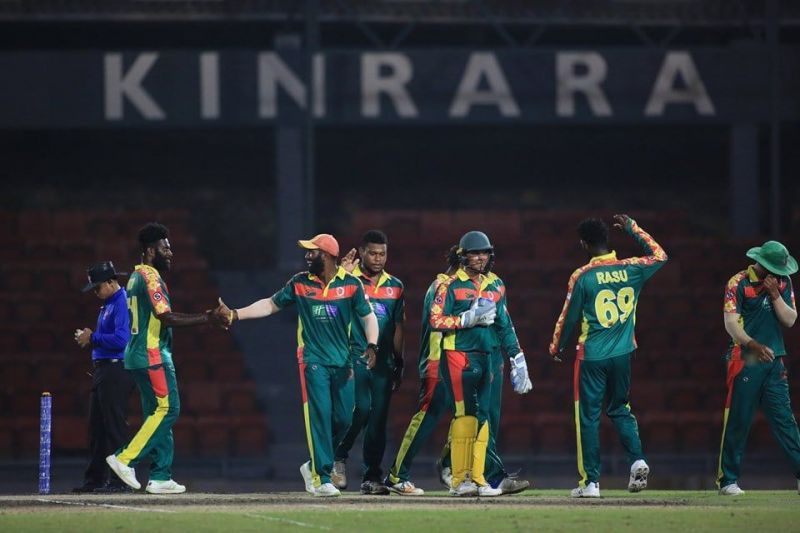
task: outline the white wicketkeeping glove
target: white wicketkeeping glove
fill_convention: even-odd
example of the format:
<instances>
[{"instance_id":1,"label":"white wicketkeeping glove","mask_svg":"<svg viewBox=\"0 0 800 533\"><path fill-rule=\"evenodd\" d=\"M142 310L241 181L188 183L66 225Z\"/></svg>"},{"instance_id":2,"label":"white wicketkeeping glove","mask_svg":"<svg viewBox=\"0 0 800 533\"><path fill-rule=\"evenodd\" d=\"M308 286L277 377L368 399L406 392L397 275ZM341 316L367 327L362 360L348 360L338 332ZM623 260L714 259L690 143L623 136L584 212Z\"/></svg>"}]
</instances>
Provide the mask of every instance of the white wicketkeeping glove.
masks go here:
<instances>
[{"instance_id":1,"label":"white wicketkeeping glove","mask_svg":"<svg viewBox=\"0 0 800 533\"><path fill-rule=\"evenodd\" d=\"M493 324L496 314L496 304L491 300L480 298L476 298L471 305L470 309L460 314L461 328L470 328L479 325L487 326Z\"/></svg>"},{"instance_id":2,"label":"white wicketkeeping glove","mask_svg":"<svg viewBox=\"0 0 800 533\"><path fill-rule=\"evenodd\" d=\"M525 357L522 351L515 356L510 358L510 375L513 388L516 393L520 394L524 394L528 392L532 389L532 382L529 376Z\"/></svg>"}]
</instances>

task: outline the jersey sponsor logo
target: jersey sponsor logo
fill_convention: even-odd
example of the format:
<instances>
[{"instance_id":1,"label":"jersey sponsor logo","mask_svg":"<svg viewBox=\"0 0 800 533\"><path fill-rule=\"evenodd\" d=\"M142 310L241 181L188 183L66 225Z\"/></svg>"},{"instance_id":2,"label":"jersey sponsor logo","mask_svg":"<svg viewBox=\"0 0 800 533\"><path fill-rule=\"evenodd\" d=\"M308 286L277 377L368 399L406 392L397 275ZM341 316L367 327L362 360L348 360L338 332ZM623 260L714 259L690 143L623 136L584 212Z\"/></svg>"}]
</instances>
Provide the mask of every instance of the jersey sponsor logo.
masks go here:
<instances>
[{"instance_id":1,"label":"jersey sponsor logo","mask_svg":"<svg viewBox=\"0 0 800 533\"><path fill-rule=\"evenodd\" d=\"M388 310L386 305L382 303L375 301L371 301L371 304L373 311L378 318L384 318L388 317Z\"/></svg>"},{"instance_id":2,"label":"jersey sponsor logo","mask_svg":"<svg viewBox=\"0 0 800 533\"><path fill-rule=\"evenodd\" d=\"M613 271L600 271L595 273L598 284L628 282L628 275L627 271L623 270L617 270Z\"/></svg>"},{"instance_id":3,"label":"jersey sponsor logo","mask_svg":"<svg viewBox=\"0 0 800 533\"><path fill-rule=\"evenodd\" d=\"M161 301L163 297L161 293L159 292L154 292L152 296L152 297L156 302Z\"/></svg>"},{"instance_id":4,"label":"jersey sponsor logo","mask_svg":"<svg viewBox=\"0 0 800 533\"><path fill-rule=\"evenodd\" d=\"M338 315L339 310L336 305L328 304L318 304L312 306L312 316L316 319L324 322L328 322L334 320Z\"/></svg>"}]
</instances>

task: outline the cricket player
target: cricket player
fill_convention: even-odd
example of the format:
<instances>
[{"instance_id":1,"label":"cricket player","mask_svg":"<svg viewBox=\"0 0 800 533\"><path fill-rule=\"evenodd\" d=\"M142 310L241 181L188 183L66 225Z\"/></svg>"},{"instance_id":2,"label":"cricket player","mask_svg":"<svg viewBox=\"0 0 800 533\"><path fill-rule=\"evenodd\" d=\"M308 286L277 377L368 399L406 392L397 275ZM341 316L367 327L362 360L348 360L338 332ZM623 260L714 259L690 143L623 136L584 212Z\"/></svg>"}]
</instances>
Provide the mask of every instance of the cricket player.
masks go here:
<instances>
[{"instance_id":1,"label":"cricket player","mask_svg":"<svg viewBox=\"0 0 800 533\"><path fill-rule=\"evenodd\" d=\"M446 363L441 369L441 374L452 395L455 418L451 427L451 455L452 469L451 496L497 496L503 493L501 489L491 487L484 477L484 472L489 436L488 411L492 375L490 356L498 341L507 355L511 353L512 383L516 393L526 394L532 387L525 360L506 309L505 287L500 278L490 276L494 255L493 247L485 233L471 230L460 239L458 252L461 265L454 276L439 284L436 290L430 313L430 325L433 330L442 332L442 345Z\"/></svg>"},{"instance_id":2,"label":"cricket player","mask_svg":"<svg viewBox=\"0 0 800 533\"><path fill-rule=\"evenodd\" d=\"M386 480L385 485L393 492L400 495L424 495L423 489L417 488L410 479L410 470L413 459L432 433L442 415L451 408L447 388L440 378L440 365L442 333L431 329L430 322L430 309L436 290L440 283L449 279L458 269L460 265L457 246L453 246L448 253L448 269L443 273L438 274L427 290L423 301L420 343L419 370L421 382L417 411L412 417ZM449 445L447 451L449 461Z\"/></svg>"},{"instance_id":3,"label":"cricket player","mask_svg":"<svg viewBox=\"0 0 800 533\"><path fill-rule=\"evenodd\" d=\"M246 307L231 310L220 300L222 313L229 317L229 322L266 317L278 312L291 304L296 304L298 309L297 352L306 434L310 457L300 468L307 492L320 497L340 496L340 490L330 481L334 458L334 443L340 442L350 427L354 406L354 391L353 368L350 356L350 327L356 316L360 319L366 341L364 356L368 370L375 366L378 353L378 320L373 312L361 281L336 263L339 253L339 244L331 234L319 234L309 240L298 240L299 246L304 249L308 271L295 274L283 288L268 298L259 300Z\"/></svg>"},{"instance_id":4,"label":"cricket player","mask_svg":"<svg viewBox=\"0 0 800 533\"><path fill-rule=\"evenodd\" d=\"M773 434L788 457L800 490L800 433L791 406L787 374L783 359L787 354L781 329L792 327L797 317L795 299L790 276L798 271L797 262L789 253L785 246L776 241L768 241L760 247L751 248L746 255L756 262L732 277L727 284L724 299L724 326L731 338L726 357L728 362L727 383L728 390L724 413L717 482L720 495L733 496L745 494L738 484L741 461L754 412L759 405L763 410Z\"/></svg>"},{"instance_id":5,"label":"cricket player","mask_svg":"<svg viewBox=\"0 0 800 533\"><path fill-rule=\"evenodd\" d=\"M226 321L210 310L196 315L173 312L167 286L161 276L171 270L173 256L167 227L157 223L149 223L140 230L138 237L142 253L142 264L137 265L127 284L128 308L130 313L131 337L126 346L124 356L124 368L129 370L140 391L144 422L130 442L105 459L109 467L124 483L137 491L141 486L135 475L134 465L147 458L151 459L150 474L146 492L154 494L173 494L185 492L186 488L171 478L174 446L172 428L179 414L180 404L174 364L172 360L172 328L211 324L218 327L226 327Z\"/></svg>"},{"instance_id":6,"label":"cricket player","mask_svg":"<svg viewBox=\"0 0 800 533\"><path fill-rule=\"evenodd\" d=\"M337 488L344 489L346 485L345 462L356 438L364 429L361 495L389 495L389 490L383 483L383 472L381 466L386 444L386 427L391 395L401 384L404 364L403 353L404 348L403 325L405 319L403 285L399 279L386 272L388 239L382 231L372 230L365 233L358 250L360 259L356 259L356 249L351 250L341 261L341 266L361 280L378 323L379 328L377 360L374 367L368 370L362 357L367 343L361 321L354 321L351 333L351 352L355 376L355 404L350 429L336 448L332 479Z\"/></svg>"},{"instance_id":7,"label":"cricket player","mask_svg":"<svg viewBox=\"0 0 800 533\"><path fill-rule=\"evenodd\" d=\"M589 263L575 270L569 280L565 303L558 319L549 352L555 361L560 362L574 326L580 319L581 326L574 369L574 397L578 470L581 477L578 487L571 492L571 497L599 497L600 460L599 439L599 420L604 400L608 401L605 412L614 424L631 463L628 491L638 492L646 488L649 469L643 453L636 420L631 411L629 400L630 392L631 360L636 347L634 334L635 312L641 290L647 280L667 262L667 255L658 243L627 215L614 215L614 227L631 235L645 250L647 256L618 259L615 252L609 249L608 228L603 221L596 219L583 220L578 229L581 245L590 257Z\"/></svg>"}]
</instances>

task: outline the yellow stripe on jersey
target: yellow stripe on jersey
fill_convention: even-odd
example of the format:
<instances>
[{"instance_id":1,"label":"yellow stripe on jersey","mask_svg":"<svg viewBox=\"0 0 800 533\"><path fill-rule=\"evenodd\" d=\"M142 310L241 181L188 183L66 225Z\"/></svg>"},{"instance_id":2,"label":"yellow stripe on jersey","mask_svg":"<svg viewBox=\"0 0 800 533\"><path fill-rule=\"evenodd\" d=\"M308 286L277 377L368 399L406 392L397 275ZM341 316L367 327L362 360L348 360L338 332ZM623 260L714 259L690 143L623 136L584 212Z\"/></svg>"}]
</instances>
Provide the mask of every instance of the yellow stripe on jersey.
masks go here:
<instances>
[{"instance_id":1,"label":"yellow stripe on jersey","mask_svg":"<svg viewBox=\"0 0 800 533\"><path fill-rule=\"evenodd\" d=\"M442 345L443 344L443 349L453 351L456 349L456 331L448 331L444 333Z\"/></svg>"},{"instance_id":2,"label":"yellow stripe on jersey","mask_svg":"<svg viewBox=\"0 0 800 533\"><path fill-rule=\"evenodd\" d=\"M429 350L427 360L430 361L439 361L441 358L441 353L442 347L441 345L443 336L441 332L431 332L429 336Z\"/></svg>"}]
</instances>

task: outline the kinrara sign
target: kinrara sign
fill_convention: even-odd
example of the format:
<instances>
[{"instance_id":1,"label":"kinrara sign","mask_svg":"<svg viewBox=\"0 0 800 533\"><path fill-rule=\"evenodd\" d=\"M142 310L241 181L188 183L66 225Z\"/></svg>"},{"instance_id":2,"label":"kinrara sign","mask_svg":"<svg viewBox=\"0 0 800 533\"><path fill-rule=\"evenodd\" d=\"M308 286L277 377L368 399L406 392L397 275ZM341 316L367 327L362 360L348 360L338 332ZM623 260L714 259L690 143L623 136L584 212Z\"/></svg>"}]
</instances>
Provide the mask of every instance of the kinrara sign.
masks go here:
<instances>
[{"instance_id":1,"label":"kinrara sign","mask_svg":"<svg viewBox=\"0 0 800 533\"><path fill-rule=\"evenodd\" d=\"M255 125L306 120L308 112L316 122L335 124L380 123L541 123L756 122L770 119L770 56L766 47L753 45L730 48L660 49L650 48L495 50L447 49L391 51L333 50L310 55L295 51L253 50L20 51L0 53L0 128L57 128L147 126L162 127ZM783 120L800 117L800 48L781 47L777 113Z\"/></svg>"}]
</instances>

